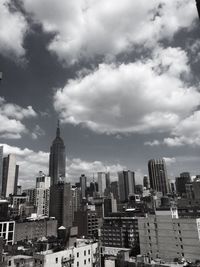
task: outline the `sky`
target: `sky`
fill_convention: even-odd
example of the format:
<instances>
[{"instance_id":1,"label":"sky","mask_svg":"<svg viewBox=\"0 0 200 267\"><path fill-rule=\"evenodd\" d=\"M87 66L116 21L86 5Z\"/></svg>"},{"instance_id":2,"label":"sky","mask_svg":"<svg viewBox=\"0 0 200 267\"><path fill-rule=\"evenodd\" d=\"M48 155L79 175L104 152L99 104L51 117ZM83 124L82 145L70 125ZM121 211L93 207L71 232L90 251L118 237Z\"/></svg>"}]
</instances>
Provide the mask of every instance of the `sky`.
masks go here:
<instances>
[{"instance_id":1,"label":"sky","mask_svg":"<svg viewBox=\"0 0 200 267\"><path fill-rule=\"evenodd\" d=\"M0 0L0 71L4 73L0 86L0 142L4 147L4 154L14 153L20 166L19 181L23 188L34 187L36 174L41 170L48 175L48 162L50 145L55 136L57 119L61 121L61 134L66 146L67 164L67 180L73 183L77 181L82 173L86 174L89 180L99 171L110 171L113 179L117 178L117 171L129 169L135 171L137 183L141 183L143 176L148 173L147 166L148 160L152 158L166 158L168 176L172 180L183 171L189 171L193 175L200 174L200 88L199 84L200 54L200 24L194 0L142 0L138 1L128 0L41 0L23 0L19 1L7 0Z\"/></svg>"}]
</instances>

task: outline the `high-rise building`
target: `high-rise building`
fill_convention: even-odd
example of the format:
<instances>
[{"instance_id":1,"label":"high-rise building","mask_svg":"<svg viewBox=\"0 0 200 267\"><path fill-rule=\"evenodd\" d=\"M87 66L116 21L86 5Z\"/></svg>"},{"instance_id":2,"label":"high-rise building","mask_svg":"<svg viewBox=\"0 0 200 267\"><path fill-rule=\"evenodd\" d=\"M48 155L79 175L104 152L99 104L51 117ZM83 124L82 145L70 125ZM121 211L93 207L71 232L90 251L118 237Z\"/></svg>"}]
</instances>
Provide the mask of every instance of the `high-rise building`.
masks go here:
<instances>
[{"instance_id":1,"label":"high-rise building","mask_svg":"<svg viewBox=\"0 0 200 267\"><path fill-rule=\"evenodd\" d=\"M108 188L110 185L110 174L107 172L98 172L98 189L100 196L104 196L104 195L106 188Z\"/></svg>"},{"instance_id":2,"label":"high-rise building","mask_svg":"<svg viewBox=\"0 0 200 267\"><path fill-rule=\"evenodd\" d=\"M187 172L181 173L179 178L178 176L176 179L175 185L176 183L176 191L180 196L184 196L182 195L186 194L186 184L190 183L191 181L190 173Z\"/></svg>"},{"instance_id":3,"label":"high-rise building","mask_svg":"<svg viewBox=\"0 0 200 267\"><path fill-rule=\"evenodd\" d=\"M8 156L3 159L3 170L2 189L2 195L5 197L9 197L10 194L16 194L17 188L18 177L19 167L20 166L16 165L16 158L14 154L9 154Z\"/></svg>"},{"instance_id":4,"label":"high-rise building","mask_svg":"<svg viewBox=\"0 0 200 267\"><path fill-rule=\"evenodd\" d=\"M42 215L49 216L49 206L50 194L50 190L51 178L47 176L42 172L39 172L39 176L36 179L36 199L37 215Z\"/></svg>"},{"instance_id":5,"label":"high-rise building","mask_svg":"<svg viewBox=\"0 0 200 267\"><path fill-rule=\"evenodd\" d=\"M160 159L156 160L157 159L150 159L148 163L148 169L149 173L150 185L151 189L156 190L154 191L162 192L164 196L165 195L169 192L169 187L168 183L166 165L164 159Z\"/></svg>"},{"instance_id":6,"label":"high-rise building","mask_svg":"<svg viewBox=\"0 0 200 267\"><path fill-rule=\"evenodd\" d=\"M3 170L3 146L0 146L0 197L2 193L2 184Z\"/></svg>"},{"instance_id":7,"label":"high-rise building","mask_svg":"<svg viewBox=\"0 0 200 267\"><path fill-rule=\"evenodd\" d=\"M80 177L80 181L81 193L81 197L82 199L86 198L86 194L87 184L87 178L83 173Z\"/></svg>"},{"instance_id":8,"label":"high-rise building","mask_svg":"<svg viewBox=\"0 0 200 267\"><path fill-rule=\"evenodd\" d=\"M72 211L72 194L71 187L70 183L57 183L59 184L55 184L50 187L50 208L49 213L50 217L54 217L57 219L58 223L58 227L63 226L68 230L72 225L73 218Z\"/></svg>"},{"instance_id":9,"label":"high-rise building","mask_svg":"<svg viewBox=\"0 0 200 267\"><path fill-rule=\"evenodd\" d=\"M66 163L65 146L63 141L61 137L60 136L60 131L59 120L58 122L56 134L56 138L54 139L50 149L49 168L49 175L51 178L51 184L56 184L62 181L63 182L65 182L65 171Z\"/></svg>"},{"instance_id":10,"label":"high-rise building","mask_svg":"<svg viewBox=\"0 0 200 267\"><path fill-rule=\"evenodd\" d=\"M135 192L135 173L129 170L128 171L124 171L118 172L119 191L119 198L121 202L127 202L130 195L133 195Z\"/></svg>"}]
</instances>

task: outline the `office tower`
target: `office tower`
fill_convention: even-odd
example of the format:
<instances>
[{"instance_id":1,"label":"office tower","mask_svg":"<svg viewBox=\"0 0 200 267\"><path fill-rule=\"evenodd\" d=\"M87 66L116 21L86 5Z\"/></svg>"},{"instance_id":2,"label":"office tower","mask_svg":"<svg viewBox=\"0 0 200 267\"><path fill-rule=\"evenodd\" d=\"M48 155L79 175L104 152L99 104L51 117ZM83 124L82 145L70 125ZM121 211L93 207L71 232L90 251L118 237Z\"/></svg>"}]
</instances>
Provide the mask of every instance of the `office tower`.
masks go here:
<instances>
[{"instance_id":1,"label":"office tower","mask_svg":"<svg viewBox=\"0 0 200 267\"><path fill-rule=\"evenodd\" d=\"M76 187L71 189L72 193L72 209L73 221L74 219L74 213L81 209L81 191L79 187Z\"/></svg>"},{"instance_id":2,"label":"office tower","mask_svg":"<svg viewBox=\"0 0 200 267\"><path fill-rule=\"evenodd\" d=\"M15 194L17 190L18 174L19 170L19 166L17 165L16 164L16 159L14 154L9 154L8 156L3 159L3 169L2 194L5 197L9 197L10 194Z\"/></svg>"},{"instance_id":3,"label":"office tower","mask_svg":"<svg viewBox=\"0 0 200 267\"><path fill-rule=\"evenodd\" d=\"M3 170L3 146L0 146L0 197L2 193L2 184Z\"/></svg>"},{"instance_id":4,"label":"office tower","mask_svg":"<svg viewBox=\"0 0 200 267\"><path fill-rule=\"evenodd\" d=\"M113 197L117 200L119 200L119 193L118 182L116 181L112 182L111 183L110 190L113 195Z\"/></svg>"},{"instance_id":5,"label":"office tower","mask_svg":"<svg viewBox=\"0 0 200 267\"><path fill-rule=\"evenodd\" d=\"M148 176L144 176L143 181L143 185L147 190L149 187L149 183Z\"/></svg>"},{"instance_id":6,"label":"office tower","mask_svg":"<svg viewBox=\"0 0 200 267\"><path fill-rule=\"evenodd\" d=\"M68 230L72 225L73 216L72 215L72 194L71 187L70 183L57 183L59 184L55 184L50 187L50 208L49 213L50 217L54 217L57 219L58 223L58 227L63 226Z\"/></svg>"},{"instance_id":7,"label":"office tower","mask_svg":"<svg viewBox=\"0 0 200 267\"><path fill-rule=\"evenodd\" d=\"M110 174L105 172L99 172L97 173L98 177L98 189L100 196L104 196L105 190L107 187L108 186L110 185Z\"/></svg>"},{"instance_id":8,"label":"office tower","mask_svg":"<svg viewBox=\"0 0 200 267\"><path fill-rule=\"evenodd\" d=\"M39 175L36 179L36 201L37 215L42 215L49 216L49 208L50 190L51 178L47 176L42 172L40 170Z\"/></svg>"},{"instance_id":9,"label":"office tower","mask_svg":"<svg viewBox=\"0 0 200 267\"><path fill-rule=\"evenodd\" d=\"M49 175L51 178L51 184L57 184L57 183L62 181L65 182L65 171L66 163L65 146L63 141L61 137L60 136L60 129L59 122L58 122L56 134L56 137L53 142L50 149L49 166Z\"/></svg>"},{"instance_id":10,"label":"office tower","mask_svg":"<svg viewBox=\"0 0 200 267\"><path fill-rule=\"evenodd\" d=\"M176 191L180 196L184 196L186 193L186 184L190 183L191 181L190 173L186 172L183 173L182 174L181 172L180 177L177 177L175 182L176 186Z\"/></svg>"},{"instance_id":11,"label":"office tower","mask_svg":"<svg viewBox=\"0 0 200 267\"><path fill-rule=\"evenodd\" d=\"M87 178L83 173L80 178L80 182L81 192L81 199L85 199L86 197L87 182Z\"/></svg>"},{"instance_id":12,"label":"office tower","mask_svg":"<svg viewBox=\"0 0 200 267\"><path fill-rule=\"evenodd\" d=\"M169 192L168 185L167 173L166 169L166 165L164 159L160 159L156 160L157 159L150 159L148 163L148 169L149 173L150 185L151 189L156 190L154 191L162 192L163 195L165 195Z\"/></svg>"},{"instance_id":13,"label":"office tower","mask_svg":"<svg viewBox=\"0 0 200 267\"><path fill-rule=\"evenodd\" d=\"M119 198L121 202L127 202L130 195L133 195L135 192L135 173L129 170L128 171L124 171L118 172L119 191Z\"/></svg>"}]
</instances>

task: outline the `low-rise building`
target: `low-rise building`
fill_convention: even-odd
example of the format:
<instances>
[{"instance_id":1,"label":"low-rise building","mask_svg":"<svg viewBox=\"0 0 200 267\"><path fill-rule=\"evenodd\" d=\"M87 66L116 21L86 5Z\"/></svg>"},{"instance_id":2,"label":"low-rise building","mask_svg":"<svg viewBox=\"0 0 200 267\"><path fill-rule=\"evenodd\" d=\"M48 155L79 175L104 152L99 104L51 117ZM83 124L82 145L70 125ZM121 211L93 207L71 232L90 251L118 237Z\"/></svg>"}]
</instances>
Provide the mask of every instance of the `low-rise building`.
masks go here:
<instances>
[{"instance_id":1,"label":"low-rise building","mask_svg":"<svg viewBox=\"0 0 200 267\"><path fill-rule=\"evenodd\" d=\"M15 221L3 221L1 222L0 223L0 237L2 237L6 244L7 245L13 245L14 243L14 239L15 225Z\"/></svg>"},{"instance_id":2,"label":"low-rise building","mask_svg":"<svg viewBox=\"0 0 200 267\"><path fill-rule=\"evenodd\" d=\"M29 240L38 239L44 237L57 236L57 220L56 220L52 218L37 218L37 216L34 220L34 218L29 218L31 219L21 222L16 222L15 227L14 241L17 242L25 240Z\"/></svg>"},{"instance_id":3,"label":"low-rise building","mask_svg":"<svg viewBox=\"0 0 200 267\"><path fill-rule=\"evenodd\" d=\"M68 249L56 252L48 251L38 254L37 253L34 257L35 261L35 267L66 267L70 266L81 267L90 267L97 266L97 262L99 262L99 250L98 243L89 241L83 240L78 239L77 242L74 247L72 247Z\"/></svg>"}]
</instances>

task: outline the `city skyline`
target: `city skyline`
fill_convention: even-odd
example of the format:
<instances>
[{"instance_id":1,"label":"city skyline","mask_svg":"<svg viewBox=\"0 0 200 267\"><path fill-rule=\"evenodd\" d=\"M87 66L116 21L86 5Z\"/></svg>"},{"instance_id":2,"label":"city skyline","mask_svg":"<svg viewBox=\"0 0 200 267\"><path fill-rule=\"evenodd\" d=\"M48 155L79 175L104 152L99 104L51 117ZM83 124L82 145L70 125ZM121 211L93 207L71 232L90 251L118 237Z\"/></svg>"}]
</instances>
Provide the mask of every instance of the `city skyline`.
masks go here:
<instances>
[{"instance_id":1,"label":"city skyline","mask_svg":"<svg viewBox=\"0 0 200 267\"><path fill-rule=\"evenodd\" d=\"M20 166L19 183L26 188L35 184L35 179L40 170L48 174L48 168L50 145L55 136L56 122L59 117L61 121L62 137L66 147L67 160L66 175L73 182L77 182L82 172L92 181L93 173L110 171L117 179L117 171L130 170L136 172L136 181L142 183L143 175L148 174L147 161L153 158L165 158L169 177L174 178L184 171L189 171L193 175L200 173L199 166L200 136L199 113L200 99L198 70L200 66L199 55L199 24L195 1L176 0L171 3L167 0L152 1L144 0L137 4L130 0L116 6L114 0L107 6L106 1L83 2L84 4L62 1L53 2L49 5L47 0L42 2L25 0L23 6L8 0L2 0L0 4L1 31L0 40L0 71L3 75L0 85L0 144L4 146L5 154L14 153ZM55 10L55 15L51 14L51 9ZM143 32L139 31L143 24ZM8 4L12 6L10 10Z\"/></svg>"}]
</instances>

